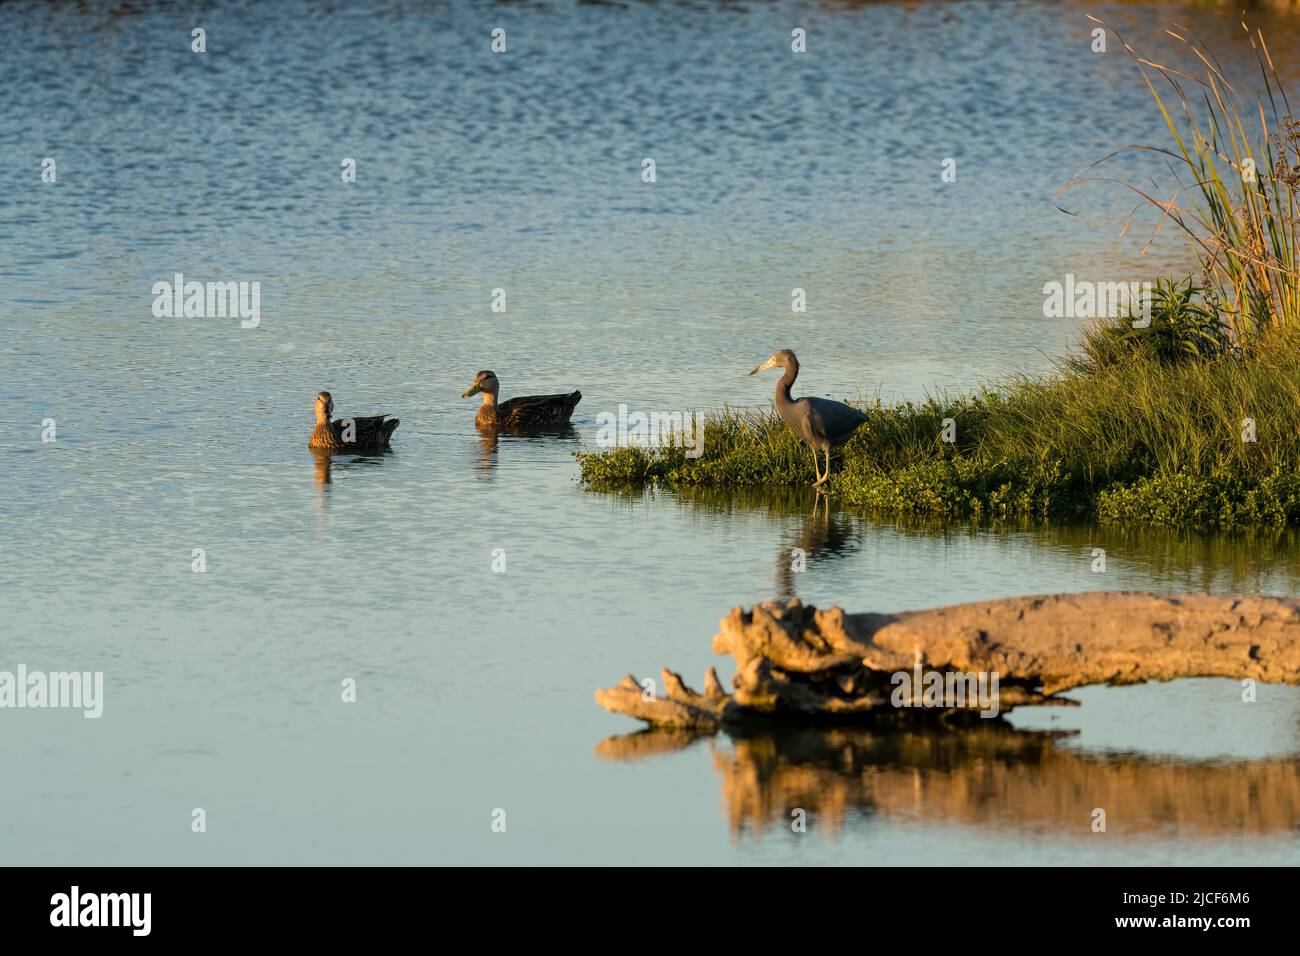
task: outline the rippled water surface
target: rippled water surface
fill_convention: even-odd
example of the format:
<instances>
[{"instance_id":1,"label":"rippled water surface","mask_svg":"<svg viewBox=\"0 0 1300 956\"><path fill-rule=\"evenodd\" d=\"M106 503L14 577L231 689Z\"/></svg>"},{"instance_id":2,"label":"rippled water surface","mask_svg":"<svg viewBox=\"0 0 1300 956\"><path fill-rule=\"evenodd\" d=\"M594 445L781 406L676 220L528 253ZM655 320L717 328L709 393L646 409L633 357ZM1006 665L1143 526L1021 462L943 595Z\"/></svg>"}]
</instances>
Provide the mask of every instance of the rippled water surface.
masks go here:
<instances>
[{"instance_id":1,"label":"rippled water surface","mask_svg":"<svg viewBox=\"0 0 1300 956\"><path fill-rule=\"evenodd\" d=\"M709 741L646 733L594 705L592 690L668 665L699 681L718 619L735 604L795 595L812 604L889 611L1033 592L1126 588L1293 593L1300 553L1290 534L1231 538L1101 530L888 525L835 509L814 514L811 494L613 495L583 489L571 454L594 446L599 412L765 405L774 382L744 375L780 345L799 352L806 393L899 399L1050 367L1080 326L1042 316L1042 284L1067 274L1126 281L1185 266L1186 249L1165 241L1140 258L1151 221L1119 236L1132 201L1111 190L1071 193L1064 216L1051 195L1084 165L1121 145L1160 140L1159 117L1130 61L1089 51L1091 9L1165 53L1164 26L1192 22L1231 69L1247 61L1237 17L1211 9L1038 3L210 4L199 19L188 6L15 3L0 6L5 105L0 120L0 441L3 445L0 668L103 670L107 695L101 720L66 711L0 711L0 843L12 863L819 862L823 864L1298 862L1300 858L1300 695L1270 686L1248 707L1231 680L1076 692L1082 708L1015 712L1009 725L952 735L819 731ZM460 394L482 367L497 371L504 395L583 389L572 437L482 439ZM341 414L399 414L391 455L337 458L326 476L306 449L314 393L330 388ZM151 286L179 271L191 279L261 281L261 323L153 317ZM1282 71L1294 76L1295 21L1262 19ZM1105 836L1088 828L1097 805L1113 807ZM809 834L789 832L793 807L810 810ZM809 54L790 54L792 27L808 29ZM207 54L189 52L193 26L207 30ZM57 184L40 182L42 158L57 160ZM507 53L488 51L494 27L507 30ZM789 570L791 548L809 552L807 571ZM207 834L190 832L194 807L207 810ZM794 287L807 290L807 313L790 312ZM957 182L939 181L945 157L957 158ZM341 182L343 158L357 160L357 183ZM357 703L339 701L346 677L357 680ZM491 832L493 809L507 811L507 832ZM1095 547L1108 552L1105 574L1091 572Z\"/></svg>"}]
</instances>

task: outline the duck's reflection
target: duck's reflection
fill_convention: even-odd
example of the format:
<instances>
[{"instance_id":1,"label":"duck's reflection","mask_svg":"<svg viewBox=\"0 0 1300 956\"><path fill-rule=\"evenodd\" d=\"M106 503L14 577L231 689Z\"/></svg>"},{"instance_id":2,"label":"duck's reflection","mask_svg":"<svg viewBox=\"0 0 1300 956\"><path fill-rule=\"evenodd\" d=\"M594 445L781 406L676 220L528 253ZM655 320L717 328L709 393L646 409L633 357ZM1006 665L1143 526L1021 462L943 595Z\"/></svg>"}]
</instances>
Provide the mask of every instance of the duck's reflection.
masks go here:
<instances>
[{"instance_id":1,"label":"duck's reflection","mask_svg":"<svg viewBox=\"0 0 1300 956\"><path fill-rule=\"evenodd\" d=\"M579 441L579 434L571 424L542 428L478 428L478 441L473 468L483 477L488 477L495 472L500 462L502 436L507 437L507 445L511 441L521 441L536 443L557 440Z\"/></svg>"},{"instance_id":2,"label":"duck's reflection","mask_svg":"<svg viewBox=\"0 0 1300 956\"><path fill-rule=\"evenodd\" d=\"M1092 839L1095 810L1105 810L1106 833L1125 835L1161 832L1193 836L1278 834L1293 831L1300 816L1300 759L1289 757L1236 761L1188 761L1123 753L1088 753L1060 745L1063 733L1018 730L1000 721L968 729L875 730L860 728L809 728L708 738L730 826L735 837L791 830L796 810L806 810L808 831L820 827L833 834L875 815ZM683 749L699 738L683 731L650 731L608 738L596 748L602 759L626 761Z\"/></svg>"},{"instance_id":3,"label":"duck's reflection","mask_svg":"<svg viewBox=\"0 0 1300 956\"><path fill-rule=\"evenodd\" d=\"M500 442L498 430L481 431L479 438L480 444L479 453L474 465L476 471L485 474L491 474L496 468Z\"/></svg>"},{"instance_id":4,"label":"duck's reflection","mask_svg":"<svg viewBox=\"0 0 1300 956\"><path fill-rule=\"evenodd\" d=\"M393 454L391 449L369 453L363 455L352 452L332 452L315 449L309 449L313 459L314 483L317 487L316 502L318 511L323 508L328 498L329 487L338 471L346 471L353 468L366 467L381 464L386 456Z\"/></svg>"},{"instance_id":5,"label":"duck's reflection","mask_svg":"<svg viewBox=\"0 0 1300 956\"><path fill-rule=\"evenodd\" d=\"M332 463L333 455L328 452L316 450L311 450L315 463L315 484L321 486L330 484L332 479Z\"/></svg>"},{"instance_id":6,"label":"duck's reflection","mask_svg":"<svg viewBox=\"0 0 1300 956\"><path fill-rule=\"evenodd\" d=\"M386 456L393 454L392 449L360 455L354 452L345 452L333 453L316 449L309 449L313 459L315 494L315 511L318 530L324 528L330 491L336 472L346 472L352 469L380 465Z\"/></svg>"}]
</instances>

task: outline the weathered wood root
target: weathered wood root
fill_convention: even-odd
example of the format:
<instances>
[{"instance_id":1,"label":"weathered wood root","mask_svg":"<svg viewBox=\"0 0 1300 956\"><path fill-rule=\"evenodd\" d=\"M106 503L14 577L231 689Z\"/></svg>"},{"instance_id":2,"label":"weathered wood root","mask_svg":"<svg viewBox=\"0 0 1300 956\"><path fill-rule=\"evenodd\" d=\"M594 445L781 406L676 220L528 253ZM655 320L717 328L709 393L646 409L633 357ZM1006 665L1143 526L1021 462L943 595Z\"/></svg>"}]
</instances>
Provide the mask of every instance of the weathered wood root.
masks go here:
<instances>
[{"instance_id":1,"label":"weathered wood root","mask_svg":"<svg viewBox=\"0 0 1300 956\"><path fill-rule=\"evenodd\" d=\"M724 723L736 719L736 703L723 689L714 669L710 667L705 677L705 694L699 694L686 686L679 675L665 669L660 672L665 695L661 696L651 688L646 688L630 674L614 687L596 691L595 698L600 705L611 711L638 718L656 726L714 732Z\"/></svg>"},{"instance_id":2,"label":"weathered wood root","mask_svg":"<svg viewBox=\"0 0 1300 956\"><path fill-rule=\"evenodd\" d=\"M1300 599L1272 597L1163 596L1133 592L1093 592L996 600L900 614L847 614L837 606L823 611L795 600L732 609L712 641L715 652L730 654L738 667L729 696L710 667L703 695L688 688L677 674L663 670L664 694L653 694L629 675L617 686L596 692L596 701L606 709L661 726L713 732L722 726L769 717L821 720L886 719L935 716L933 709L894 706L894 675L905 672L982 673L998 675L998 712L1025 704L1070 703L1054 696L1072 688L1094 684L1125 684L1211 676L1300 684Z\"/></svg>"}]
</instances>

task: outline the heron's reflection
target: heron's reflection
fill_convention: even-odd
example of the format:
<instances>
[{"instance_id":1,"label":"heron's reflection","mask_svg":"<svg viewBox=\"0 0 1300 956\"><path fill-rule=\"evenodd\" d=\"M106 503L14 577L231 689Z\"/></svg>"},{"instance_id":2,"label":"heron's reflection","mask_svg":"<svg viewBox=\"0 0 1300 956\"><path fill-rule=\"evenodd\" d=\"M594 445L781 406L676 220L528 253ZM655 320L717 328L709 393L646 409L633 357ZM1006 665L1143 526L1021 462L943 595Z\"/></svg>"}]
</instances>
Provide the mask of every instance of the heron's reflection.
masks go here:
<instances>
[{"instance_id":1,"label":"heron's reflection","mask_svg":"<svg viewBox=\"0 0 1300 956\"><path fill-rule=\"evenodd\" d=\"M692 508L719 514L742 512L765 512L772 516L771 524L786 529L790 529L792 517L801 516L794 528L783 533L775 553L774 582L775 597L786 599L797 596L797 584L803 573L814 570L819 562L846 556L859 549L865 528L861 520L856 520L832 505L831 497L822 490L799 487L754 487L720 488L701 486L676 489L677 497Z\"/></svg>"},{"instance_id":2,"label":"heron's reflection","mask_svg":"<svg viewBox=\"0 0 1300 956\"><path fill-rule=\"evenodd\" d=\"M809 831L819 826L834 835L874 814L1090 840L1095 809L1105 809L1107 833L1132 835L1174 831L1190 836L1281 834L1292 832L1300 815L1300 760L1293 756L1233 761L1191 761L1126 753L1089 753L1060 745L1067 733L1019 730L999 720L968 729L877 730L862 728L800 728L708 738L731 832L738 837L790 830L794 810L806 810ZM699 739L687 732L650 730L608 738L595 751L603 760L630 761L683 749Z\"/></svg>"},{"instance_id":3,"label":"heron's reflection","mask_svg":"<svg viewBox=\"0 0 1300 956\"><path fill-rule=\"evenodd\" d=\"M857 549L858 537L852 524L838 510L832 515L830 497L819 490L814 493L811 515L803 521L791 538L777 552L775 579L775 591L778 598L785 599L797 596L796 583L799 575L820 559L839 557Z\"/></svg>"}]
</instances>

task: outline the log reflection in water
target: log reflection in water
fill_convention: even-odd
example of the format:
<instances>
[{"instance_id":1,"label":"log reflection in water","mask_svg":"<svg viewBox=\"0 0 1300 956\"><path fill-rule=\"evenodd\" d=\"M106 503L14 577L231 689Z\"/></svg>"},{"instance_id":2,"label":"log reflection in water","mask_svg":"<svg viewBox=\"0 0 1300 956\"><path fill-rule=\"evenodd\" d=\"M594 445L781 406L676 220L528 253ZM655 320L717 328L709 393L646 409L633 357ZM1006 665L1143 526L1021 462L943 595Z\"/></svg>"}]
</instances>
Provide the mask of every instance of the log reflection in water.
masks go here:
<instances>
[{"instance_id":1,"label":"log reflection in water","mask_svg":"<svg viewBox=\"0 0 1300 956\"><path fill-rule=\"evenodd\" d=\"M1192 837L1277 834L1293 831L1300 819L1300 759L1291 756L1247 761L1190 761L1143 755L1081 752L1059 744L1069 734L1017 730L1001 722L962 730L875 731L857 728L809 728L708 737L714 768L721 776L725 811L735 837L789 829L794 809L807 810L809 831L822 827L834 837L856 820L874 815L972 825L1086 839L1096 837L1091 828L1094 808L1105 809L1107 834L1129 835L1169 832ZM683 749L700 738L684 731L649 730L605 739L596 750L602 759L627 760Z\"/></svg>"}]
</instances>

